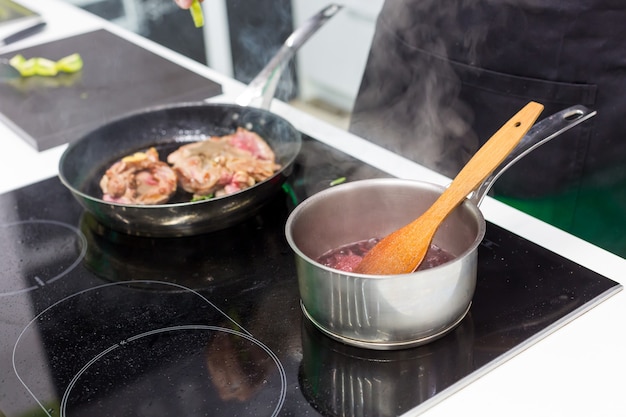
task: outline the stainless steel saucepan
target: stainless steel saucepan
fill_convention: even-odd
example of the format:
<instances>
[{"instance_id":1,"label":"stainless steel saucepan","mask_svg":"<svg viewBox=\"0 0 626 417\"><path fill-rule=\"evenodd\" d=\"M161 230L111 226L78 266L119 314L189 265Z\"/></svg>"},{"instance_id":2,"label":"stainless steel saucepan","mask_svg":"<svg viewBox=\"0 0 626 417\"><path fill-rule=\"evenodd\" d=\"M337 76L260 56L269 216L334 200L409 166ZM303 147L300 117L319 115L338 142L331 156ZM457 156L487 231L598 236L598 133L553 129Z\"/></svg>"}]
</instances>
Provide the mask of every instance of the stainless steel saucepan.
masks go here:
<instances>
[{"instance_id":1,"label":"stainless steel saucepan","mask_svg":"<svg viewBox=\"0 0 626 417\"><path fill-rule=\"evenodd\" d=\"M333 187L312 196L296 207L287 220L285 231L288 242L295 254L301 304L305 315L318 329L330 336L347 344L374 349L396 349L424 344L443 336L461 322L470 308L476 284L477 249L485 234L486 223L478 206L493 183L504 171L530 151L593 116L594 112L582 106L574 106L547 118L533 126L512 153L489 178L444 221L434 238L433 243L453 255L454 259L436 267L402 275L366 275L339 271L320 264L317 259L328 251L351 243L376 237L383 237L419 216L434 202L445 188L431 183L399 179L378 179L357 181Z\"/></svg>"}]
</instances>

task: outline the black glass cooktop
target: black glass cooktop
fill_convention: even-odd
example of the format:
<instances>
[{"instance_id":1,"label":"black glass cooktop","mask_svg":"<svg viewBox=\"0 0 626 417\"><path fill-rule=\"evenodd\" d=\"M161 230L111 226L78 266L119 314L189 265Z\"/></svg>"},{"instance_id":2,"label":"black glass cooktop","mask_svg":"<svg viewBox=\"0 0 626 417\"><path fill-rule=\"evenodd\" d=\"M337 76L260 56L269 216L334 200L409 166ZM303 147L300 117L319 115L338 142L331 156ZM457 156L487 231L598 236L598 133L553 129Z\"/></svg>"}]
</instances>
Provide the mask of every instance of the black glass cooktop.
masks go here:
<instances>
[{"instance_id":1,"label":"black glass cooktop","mask_svg":"<svg viewBox=\"0 0 626 417\"><path fill-rule=\"evenodd\" d=\"M543 249L490 223L479 253L478 284L471 312L454 331L429 345L398 351L372 351L346 346L321 334L301 316L293 257L282 231L288 213L301 199L326 187L338 176L353 180L386 175L307 137L286 192L278 194L260 213L236 227L200 236L172 239L155 239L127 236L105 228L84 212L56 177L0 196L0 415L8 416L315 416L399 416L412 409L422 410L468 383L497 364L622 288L618 284Z\"/></svg>"}]
</instances>

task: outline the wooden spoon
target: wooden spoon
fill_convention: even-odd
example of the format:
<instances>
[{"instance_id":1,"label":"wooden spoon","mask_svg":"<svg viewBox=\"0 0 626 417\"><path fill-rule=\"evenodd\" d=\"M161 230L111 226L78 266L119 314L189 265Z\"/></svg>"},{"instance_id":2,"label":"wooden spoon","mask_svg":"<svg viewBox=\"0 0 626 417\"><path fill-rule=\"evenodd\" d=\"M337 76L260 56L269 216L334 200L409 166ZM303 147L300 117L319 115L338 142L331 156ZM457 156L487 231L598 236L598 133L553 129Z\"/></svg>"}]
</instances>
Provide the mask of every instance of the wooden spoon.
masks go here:
<instances>
[{"instance_id":1,"label":"wooden spoon","mask_svg":"<svg viewBox=\"0 0 626 417\"><path fill-rule=\"evenodd\" d=\"M515 147L534 123L543 109L543 105L535 102L530 102L499 129L475 154L459 173L450 185L424 214L415 220L385 237L369 251L353 272L376 275L388 275L410 273L417 269L427 253L434 235L439 226L452 210L456 207L492 173Z\"/></svg>"}]
</instances>

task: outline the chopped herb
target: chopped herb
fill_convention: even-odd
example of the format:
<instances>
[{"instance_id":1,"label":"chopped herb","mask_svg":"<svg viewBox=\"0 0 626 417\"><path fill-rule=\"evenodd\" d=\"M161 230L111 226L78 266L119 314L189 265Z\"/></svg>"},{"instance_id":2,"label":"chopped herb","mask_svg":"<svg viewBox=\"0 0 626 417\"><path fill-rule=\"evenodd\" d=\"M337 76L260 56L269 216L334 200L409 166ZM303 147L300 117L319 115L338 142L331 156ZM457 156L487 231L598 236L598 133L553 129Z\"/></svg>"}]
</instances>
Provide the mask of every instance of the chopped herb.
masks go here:
<instances>
[{"instance_id":1,"label":"chopped herb","mask_svg":"<svg viewBox=\"0 0 626 417\"><path fill-rule=\"evenodd\" d=\"M338 185L346 181L346 177L340 177L330 182L330 186L333 186Z\"/></svg>"},{"instance_id":2,"label":"chopped herb","mask_svg":"<svg viewBox=\"0 0 626 417\"><path fill-rule=\"evenodd\" d=\"M192 202L202 201L212 199L214 196L214 194L208 194L210 195L202 196L194 196L191 201Z\"/></svg>"},{"instance_id":3,"label":"chopped herb","mask_svg":"<svg viewBox=\"0 0 626 417\"><path fill-rule=\"evenodd\" d=\"M190 6L190 10L193 21L196 28L201 28L204 24L204 19L202 7L199 1L198 0L194 0Z\"/></svg>"},{"instance_id":4,"label":"chopped herb","mask_svg":"<svg viewBox=\"0 0 626 417\"><path fill-rule=\"evenodd\" d=\"M291 186L291 185L287 183L283 183L282 188L285 193L289 196L293 204L296 205L298 204L298 198L294 190Z\"/></svg>"}]
</instances>

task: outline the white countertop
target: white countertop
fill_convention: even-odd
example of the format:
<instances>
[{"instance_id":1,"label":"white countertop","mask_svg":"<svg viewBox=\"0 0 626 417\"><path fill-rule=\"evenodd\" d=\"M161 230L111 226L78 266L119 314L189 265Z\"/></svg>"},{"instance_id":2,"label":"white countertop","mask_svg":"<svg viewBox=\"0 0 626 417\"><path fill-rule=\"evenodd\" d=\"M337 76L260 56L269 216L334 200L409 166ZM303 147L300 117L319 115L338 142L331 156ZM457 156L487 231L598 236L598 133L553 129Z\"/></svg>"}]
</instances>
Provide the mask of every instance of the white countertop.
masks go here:
<instances>
[{"instance_id":1,"label":"white countertop","mask_svg":"<svg viewBox=\"0 0 626 417\"><path fill-rule=\"evenodd\" d=\"M626 374L626 293L621 291L493 369L475 381L448 396L437 395L437 402L422 415L428 417L470 415L495 416L626 416L626 397L623 393L621 378ZM626 284L626 260L616 256L487 197L481 208L488 220L622 284ZM240 84L198 63L102 20L59 0L20 0L23 4L41 13L49 23L46 29L33 37L0 49L0 54L32 45L104 27L116 33L223 85L225 95L218 100L230 100L242 88ZM445 184L448 179L275 100L271 109L291 122L302 131L395 176L425 180ZM38 152L20 138L7 126L0 122L0 194L57 175L57 164L66 146Z\"/></svg>"}]
</instances>

